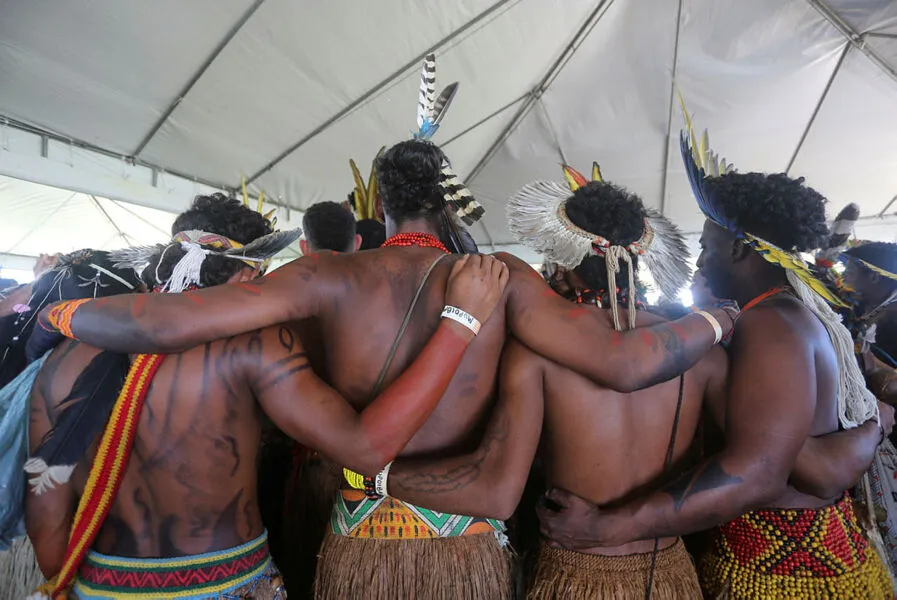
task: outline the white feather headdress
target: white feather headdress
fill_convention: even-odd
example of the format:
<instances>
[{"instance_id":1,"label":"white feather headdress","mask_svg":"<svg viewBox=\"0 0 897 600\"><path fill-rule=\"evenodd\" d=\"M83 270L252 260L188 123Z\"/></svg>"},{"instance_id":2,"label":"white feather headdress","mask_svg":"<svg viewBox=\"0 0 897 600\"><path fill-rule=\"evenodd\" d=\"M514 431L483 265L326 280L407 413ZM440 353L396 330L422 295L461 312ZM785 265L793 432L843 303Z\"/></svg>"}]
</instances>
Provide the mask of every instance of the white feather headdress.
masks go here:
<instances>
[{"instance_id":1,"label":"white feather headdress","mask_svg":"<svg viewBox=\"0 0 897 600\"><path fill-rule=\"evenodd\" d=\"M547 260L568 269L576 268L587 256L603 255L607 258L609 249L616 246L609 240L591 233L573 224L567 216L565 206L572 193L590 181L566 164L563 168L567 182L539 181L527 185L509 200L507 207L509 228L521 243L544 255ZM648 209L644 232L640 239L623 248L628 255L641 257L663 297L674 298L690 281L691 271L688 261L690 254L682 233L671 221L653 209ZM598 164L593 164L592 181L603 181ZM611 259L608 267L614 266L617 260ZM619 256L619 251L613 251L614 256Z\"/></svg>"}]
</instances>

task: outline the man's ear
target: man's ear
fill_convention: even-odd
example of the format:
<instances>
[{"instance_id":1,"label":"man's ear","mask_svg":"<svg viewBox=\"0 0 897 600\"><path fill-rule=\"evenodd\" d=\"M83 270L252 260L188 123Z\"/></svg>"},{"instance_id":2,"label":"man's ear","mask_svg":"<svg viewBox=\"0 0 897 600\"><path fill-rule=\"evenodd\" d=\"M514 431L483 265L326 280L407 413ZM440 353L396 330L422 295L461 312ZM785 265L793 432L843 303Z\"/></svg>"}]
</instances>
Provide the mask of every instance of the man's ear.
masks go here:
<instances>
[{"instance_id":1,"label":"man's ear","mask_svg":"<svg viewBox=\"0 0 897 600\"><path fill-rule=\"evenodd\" d=\"M309 247L307 240L303 237L299 239L300 250L303 256L307 256L312 253Z\"/></svg>"},{"instance_id":2,"label":"man's ear","mask_svg":"<svg viewBox=\"0 0 897 600\"><path fill-rule=\"evenodd\" d=\"M356 251L357 252L360 248L362 244L363 240L361 235L357 234L355 236L355 247L354 251Z\"/></svg>"},{"instance_id":3,"label":"man's ear","mask_svg":"<svg viewBox=\"0 0 897 600\"><path fill-rule=\"evenodd\" d=\"M739 262L750 256L751 250L743 240L737 238L732 241L732 245L730 251L730 256L733 263Z\"/></svg>"}]
</instances>

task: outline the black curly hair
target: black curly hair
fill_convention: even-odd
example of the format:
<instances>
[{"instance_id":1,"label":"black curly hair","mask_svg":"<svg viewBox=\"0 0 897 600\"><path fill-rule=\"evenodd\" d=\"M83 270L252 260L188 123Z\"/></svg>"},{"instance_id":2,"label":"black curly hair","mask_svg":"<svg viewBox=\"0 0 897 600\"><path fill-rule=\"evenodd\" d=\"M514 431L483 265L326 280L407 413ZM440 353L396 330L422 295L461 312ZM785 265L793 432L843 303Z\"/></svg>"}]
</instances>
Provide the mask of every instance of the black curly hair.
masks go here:
<instances>
[{"instance_id":1,"label":"black curly hair","mask_svg":"<svg viewBox=\"0 0 897 600\"><path fill-rule=\"evenodd\" d=\"M271 225L262 215L246 206L239 200L228 197L220 193L209 195L196 196L190 208L177 217L172 226L172 235L184 231L197 230L220 235L245 245L263 236L273 232ZM143 279L151 290L170 278L174 267L186 252L178 245L170 245L165 252L153 257L143 272ZM210 254L202 264L200 286L207 287L222 284L247 265L241 261Z\"/></svg>"},{"instance_id":2,"label":"black curly hair","mask_svg":"<svg viewBox=\"0 0 897 600\"><path fill-rule=\"evenodd\" d=\"M445 155L438 146L426 141L414 139L396 144L387 150L377 161L377 170L379 186L385 213L397 223L410 219L431 216L439 213L443 206L442 191L439 185L441 169Z\"/></svg>"},{"instance_id":3,"label":"black curly hair","mask_svg":"<svg viewBox=\"0 0 897 600\"><path fill-rule=\"evenodd\" d=\"M891 273L897 273L897 244L885 242L864 242L866 243L850 248L843 253L847 256L862 260L885 270Z\"/></svg>"},{"instance_id":4,"label":"black curly hair","mask_svg":"<svg viewBox=\"0 0 897 600\"><path fill-rule=\"evenodd\" d=\"M744 231L759 237L787 251L794 252L809 252L822 246L829 236L825 213L826 200L821 194L804 184L804 178L792 178L785 174L739 173L734 172L708 179L704 183L706 189L721 207L726 217L732 220Z\"/></svg>"},{"instance_id":5,"label":"black curly hair","mask_svg":"<svg viewBox=\"0 0 897 600\"><path fill-rule=\"evenodd\" d=\"M307 241L313 251L328 250L339 252L350 252L355 250L356 221L353 214L342 205L334 202L320 202L309 207L303 216L302 228Z\"/></svg>"},{"instance_id":6,"label":"black curly hair","mask_svg":"<svg viewBox=\"0 0 897 600\"><path fill-rule=\"evenodd\" d=\"M646 210L641 199L623 188L606 182L591 182L577 189L565 205L566 214L572 223L594 235L604 237L615 245L626 246L641 238L645 229ZM589 256L574 270L591 289L596 290L607 288L607 274L604 258L599 256ZM629 286L628 273L622 269L617 276L617 285L622 288ZM633 263L637 267L637 260L634 256Z\"/></svg>"},{"instance_id":7,"label":"black curly hair","mask_svg":"<svg viewBox=\"0 0 897 600\"><path fill-rule=\"evenodd\" d=\"M374 219L364 219L356 222L356 233L362 236L362 243L359 250L377 249L386 241L386 233L384 224Z\"/></svg>"}]
</instances>

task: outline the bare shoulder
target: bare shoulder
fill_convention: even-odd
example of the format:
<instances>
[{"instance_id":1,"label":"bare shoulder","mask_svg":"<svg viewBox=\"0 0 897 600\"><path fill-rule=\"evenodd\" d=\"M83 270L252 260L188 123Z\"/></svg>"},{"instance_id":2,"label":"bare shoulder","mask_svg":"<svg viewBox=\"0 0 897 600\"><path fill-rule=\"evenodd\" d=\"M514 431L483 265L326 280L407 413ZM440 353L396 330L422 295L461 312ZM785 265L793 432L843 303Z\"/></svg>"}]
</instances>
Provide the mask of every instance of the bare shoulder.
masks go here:
<instances>
[{"instance_id":1,"label":"bare shoulder","mask_svg":"<svg viewBox=\"0 0 897 600\"><path fill-rule=\"evenodd\" d=\"M531 373L545 370L552 367L561 368L530 349L515 337L509 336L503 348L501 359L502 368L505 373Z\"/></svg>"},{"instance_id":2,"label":"bare shoulder","mask_svg":"<svg viewBox=\"0 0 897 600\"><path fill-rule=\"evenodd\" d=\"M736 323L733 341L733 348L742 347L746 344L777 342L777 344L799 340L805 340L814 333L819 323L813 314L797 299L789 296L781 296L766 301L742 313Z\"/></svg>"}]
</instances>

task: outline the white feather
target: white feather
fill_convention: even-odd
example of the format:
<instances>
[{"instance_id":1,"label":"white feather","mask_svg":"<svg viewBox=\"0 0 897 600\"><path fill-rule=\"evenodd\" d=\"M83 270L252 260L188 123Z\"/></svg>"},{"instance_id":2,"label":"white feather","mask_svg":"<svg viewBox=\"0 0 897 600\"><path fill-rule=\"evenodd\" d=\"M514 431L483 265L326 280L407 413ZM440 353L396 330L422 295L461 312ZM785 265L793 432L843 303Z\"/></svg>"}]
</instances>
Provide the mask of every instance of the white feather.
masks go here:
<instances>
[{"instance_id":1,"label":"white feather","mask_svg":"<svg viewBox=\"0 0 897 600\"><path fill-rule=\"evenodd\" d=\"M572 269L579 265L585 257L591 253L594 237L571 223L563 223L557 212L564 201L573 194L567 186L553 181L539 181L525 186L509 200L507 207L508 227L521 243L544 255L546 259L565 268Z\"/></svg>"},{"instance_id":2,"label":"white feather","mask_svg":"<svg viewBox=\"0 0 897 600\"><path fill-rule=\"evenodd\" d=\"M29 479L29 483L33 492L37 495L41 495L45 492L54 488L58 485L64 484L68 482L75 467L74 465L57 465L49 468L47 464L43 459L37 458L31 458L23 465L26 472L36 476Z\"/></svg>"}]
</instances>

